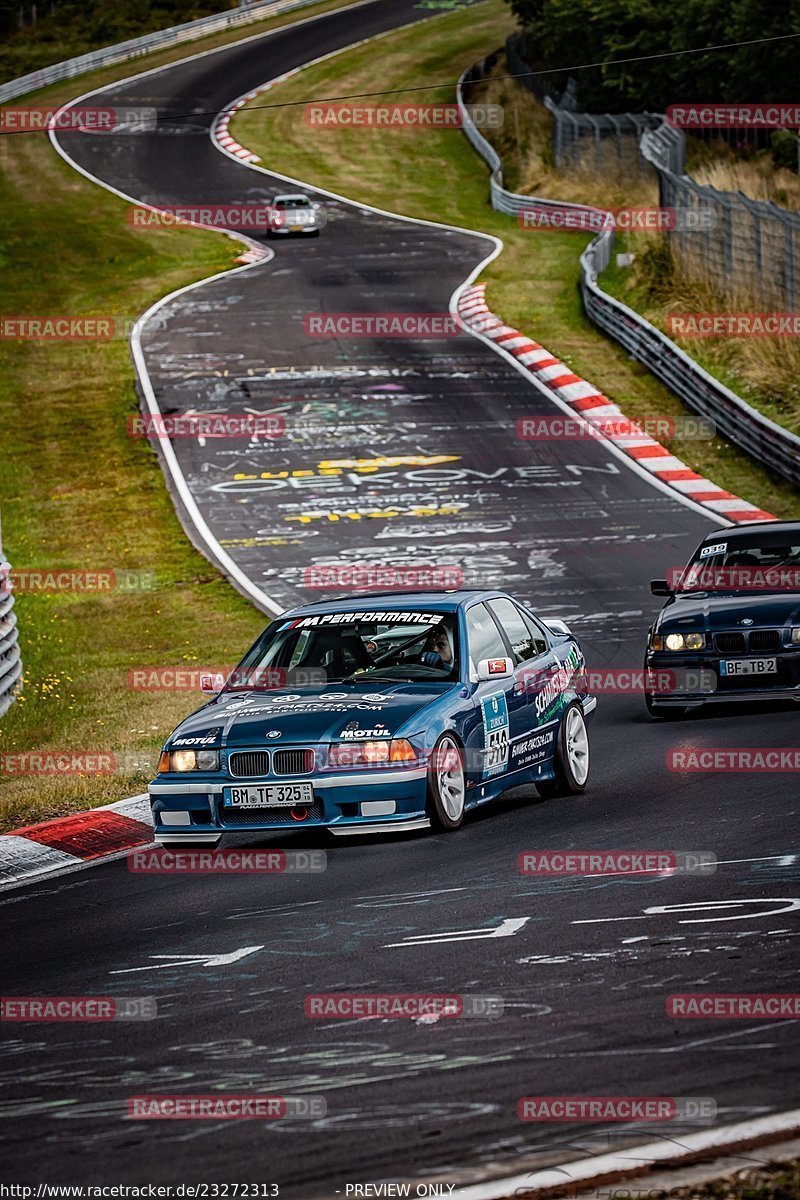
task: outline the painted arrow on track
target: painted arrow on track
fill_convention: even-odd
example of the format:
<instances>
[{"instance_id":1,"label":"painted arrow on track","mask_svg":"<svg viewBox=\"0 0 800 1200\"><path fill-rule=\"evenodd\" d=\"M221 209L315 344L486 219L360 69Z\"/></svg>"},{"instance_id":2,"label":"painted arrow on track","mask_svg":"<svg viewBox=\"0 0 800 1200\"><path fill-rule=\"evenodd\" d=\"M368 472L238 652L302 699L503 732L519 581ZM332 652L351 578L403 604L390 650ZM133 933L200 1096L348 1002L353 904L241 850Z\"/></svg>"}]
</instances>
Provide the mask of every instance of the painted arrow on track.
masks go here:
<instances>
[{"instance_id":1,"label":"painted arrow on track","mask_svg":"<svg viewBox=\"0 0 800 1200\"><path fill-rule=\"evenodd\" d=\"M207 968L228 965L241 959L263 948L262 944L244 947L226 954L195 954L189 955L175 954L151 955L152 959L168 959L168 962L159 962L140 967L111 971L111 975L183 966L202 966Z\"/></svg>"},{"instance_id":2,"label":"painted arrow on track","mask_svg":"<svg viewBox=\"0 0 800 1200\"><path fill-rule=\"evenodd\" d=\"M384 948L400 947L436 944L513 936L529 921L530 917L505 919L496 928L488 930L484 928L442 932L438 934L430 934L414 935L396 943L385 944Z\"/></svg>"}]
</instances>

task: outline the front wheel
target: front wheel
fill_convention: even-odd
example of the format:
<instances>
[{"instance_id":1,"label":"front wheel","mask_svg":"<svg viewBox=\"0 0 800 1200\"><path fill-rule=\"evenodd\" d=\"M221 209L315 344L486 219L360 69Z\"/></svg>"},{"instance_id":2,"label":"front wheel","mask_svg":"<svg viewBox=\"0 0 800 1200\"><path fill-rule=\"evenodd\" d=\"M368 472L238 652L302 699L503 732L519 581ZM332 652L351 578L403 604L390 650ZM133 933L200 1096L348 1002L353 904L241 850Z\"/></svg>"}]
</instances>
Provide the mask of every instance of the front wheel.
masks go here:
<instances>
[{"instance_id":1,"label":"front wheel","mask_svg":"<svg viewBox=\"0 0 800 1200\"><path fill-rule=\"evenodd\" d=\"M450 734L443 734L437 742L432 753L428 770L428 810L432 826L441 831L457 830L463 821L466 789L462 748Z\"/></svg>"},{"instance_id":2,"label":"front wheel","mask_svg":"<svg viewBox=\"0 0 800 1200\"><path fill-rule=\"evenodd\" d=\"M589 741L582 706L575 702L567 708L562 719L557 736L554 756L555 776L552 780L544 780L535 784L538 794L545 799L562 796L580 794L585 790L589 773Z\"/></svg>"}]
</instances>

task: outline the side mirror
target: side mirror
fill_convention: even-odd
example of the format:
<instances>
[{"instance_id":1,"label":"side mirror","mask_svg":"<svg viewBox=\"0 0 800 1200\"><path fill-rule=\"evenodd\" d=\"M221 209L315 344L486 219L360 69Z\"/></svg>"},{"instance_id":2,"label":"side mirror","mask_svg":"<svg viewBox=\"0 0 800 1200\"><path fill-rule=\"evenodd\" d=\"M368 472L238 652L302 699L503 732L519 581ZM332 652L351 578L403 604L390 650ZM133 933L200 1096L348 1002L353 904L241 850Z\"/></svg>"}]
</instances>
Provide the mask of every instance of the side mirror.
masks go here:
<instances>
[{"instance_id":1,"label":"side mirror","mask_svg":"<svg viewBox=\"0 0 800 1200\"><path fill-rule=\"evenodd\" d=\"M674 594L673 590L666 579L650 580L650 587L651 593L655 596L661 596L670 597Z\"/></svg>"},{"instance_id":2,"label":"side mirror","mask_svg":"<svg viewBox=\"0 0 800 1200\"><path fill-rule=\"evenodd\" d=\"M507 678L513 675L513 661L507 657L480 660L477 669L477 682L490 681Z\"/></svg>"},{"instance_id":3,"label":"side mirror","mask_svg":"<svg viewBox=\"0 0 800 1200\"><path fill-rule=\"evenodd\" d=\"M222 692L224 685L224 676L220 673L205 673L200 675L200 690L203 694L215 696Z\"/></svg>"}]
</instances>

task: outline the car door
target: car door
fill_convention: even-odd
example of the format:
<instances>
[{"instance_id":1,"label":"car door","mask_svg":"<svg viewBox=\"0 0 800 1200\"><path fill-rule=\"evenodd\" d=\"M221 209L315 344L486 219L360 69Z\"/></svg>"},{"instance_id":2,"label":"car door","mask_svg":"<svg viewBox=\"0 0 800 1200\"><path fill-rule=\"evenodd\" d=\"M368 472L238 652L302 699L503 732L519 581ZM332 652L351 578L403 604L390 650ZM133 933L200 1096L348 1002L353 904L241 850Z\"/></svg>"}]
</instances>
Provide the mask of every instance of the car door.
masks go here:
<instances>
[{"instance_id":1,"label":"car door","mask_svg":"<svg viewBox=\"0 0 800 1200\"><path fill-rule=\"evenodd\" d=\"M514 676L471 684L474 690L471 697L477 719L471 722L466 736L467 764L473 786L493 781L508 772L513 721L515 725L518 720L519 698L516 693ZM470 676L474 676L479 660L509 657L509 650L496 620L483 602L471 606L466 612L467 650L469 658Z\"/></svg>"},{"instance_id":2,"label":"car door","mask_svg":"<svg viewBox=\"0 0 800 1200\"><path fill-rule=\"evenodd\" d=\"M512 710L516 716L511 720L512 740L509 768L511 772L530 768L545 761L552 753L556 724L551 722L544 729L538 729L539 721L536 714L535 699L559 665L544 630L532 617L507 598L499 597L486 602L502 627L514 664L515 697Z\"/></svg>"}]
</instances>

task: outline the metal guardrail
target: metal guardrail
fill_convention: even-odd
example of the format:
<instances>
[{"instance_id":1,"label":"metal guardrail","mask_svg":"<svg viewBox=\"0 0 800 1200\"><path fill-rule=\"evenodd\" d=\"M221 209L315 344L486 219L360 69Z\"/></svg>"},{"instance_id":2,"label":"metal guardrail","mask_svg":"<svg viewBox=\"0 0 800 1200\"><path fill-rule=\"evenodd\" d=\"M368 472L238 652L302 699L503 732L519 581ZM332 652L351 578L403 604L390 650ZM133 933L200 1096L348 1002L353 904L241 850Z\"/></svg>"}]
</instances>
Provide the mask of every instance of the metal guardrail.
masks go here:
<instances>
[{"instance_id":1,"label":"metal guardrail","mask_svg":"<svg viewBox=\"0 0 800 1200\"><path fill-rule=\"evenodd\" d=\"M19 651L16 614L13 609L14 601L13 592L8 582L10 565L5 559L0 545L0 717L4 714L15 698L22 672L22 665Z\"/></svg>"},{"instance_id":2,"label":"metal guardrail","mask_svg":"<svg viewBox=\"0 0 800 1200\"><path fill-rule=\"evenodd\" d=\"M614 245L614 230L609 228L594 238L580 257L580 288L585 311L598 327L621 344L684 402L689 409L713 421L721 434L761 464L796 485L800 485L800 438L764 416L706 371L664 334L633 310L604 291L598 284L597 277L611 262ZM463 131L477 152L489 164L491 205L494 209L514 216L524 211L546 208L550 212L584 209L588 206L512 193L504 188L502 161L495 150L474 125L464 100L464 89L484 76L485 59L462 74L457 85L457 99Z\"/></svg>"},{"instance_id":3,"label":"metal guardrail","mask_svg":"<svg viewBox=\"0 0 800 1200\"><path fill-rule=\"evenodd\" d=\"M266 0L223 12L157 31L54 64L0 85L0 104L48 85L78 76L92 70L137 58L152 51L189 41L217 32L247 24L313 4L318 0Z\"/></svg>"}]
</instances>

